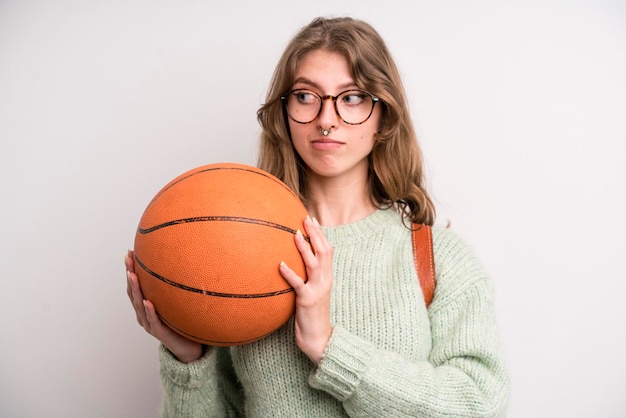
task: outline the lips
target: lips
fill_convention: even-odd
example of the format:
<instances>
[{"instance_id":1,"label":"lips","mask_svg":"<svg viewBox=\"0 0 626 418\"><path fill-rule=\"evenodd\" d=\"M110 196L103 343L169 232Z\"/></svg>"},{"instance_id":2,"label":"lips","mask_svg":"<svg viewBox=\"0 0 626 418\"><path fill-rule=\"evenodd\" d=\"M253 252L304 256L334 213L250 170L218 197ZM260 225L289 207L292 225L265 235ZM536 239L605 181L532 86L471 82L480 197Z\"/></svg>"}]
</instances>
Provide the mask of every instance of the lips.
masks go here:
<instances>
[{"instance_id":1,"label":"lips","mask_svg":"<svg viewBox=\"0 0 626 418\"><path fill-rule=\"evenodd\" d=\"M334 140L325 136L324 138L317 138L312 140L311 143L312 148L321 151L326 151L338 149L342 147L345 143L340 141Z\"/></svg>"},{"instance_id":2,"label":"lips","mask_svg":"<svg viewBox=\"0 0 626 418\"><path fill-rule=\"evenodd\" d=\"M332 138L325 137L323 138L315 139L311 141L314 144L343 144L343 142L331 139Z\"/></svg>"}]
</instances>

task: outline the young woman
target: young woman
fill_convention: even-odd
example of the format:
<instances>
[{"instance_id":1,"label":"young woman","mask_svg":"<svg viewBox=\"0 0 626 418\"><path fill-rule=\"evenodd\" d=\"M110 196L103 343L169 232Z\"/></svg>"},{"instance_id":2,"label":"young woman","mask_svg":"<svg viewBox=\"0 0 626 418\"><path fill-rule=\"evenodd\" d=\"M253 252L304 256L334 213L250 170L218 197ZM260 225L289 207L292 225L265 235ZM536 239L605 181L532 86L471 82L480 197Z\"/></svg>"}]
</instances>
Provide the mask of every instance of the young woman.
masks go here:
<instances>
[{"instance_id":1,"label":"young woman","mask_svg":"<svg viewBox=\"0 0 626 418\"><path fill-rule=\"evenodd\" d=\"M382 417L492 417L504 415L508 392L508 378L499 350L491 281L471 249L450 230L433 227L433 244L437 286L433 304L427 309L415 272L410 222L432 225L436 214L423 182L423 165L398 71L380 35L367 23L349 18L317 19L302 29L288 45L274 73L265 103L257 113L263 130L258 166L281 178L303 201L310 215L303 223L311 245L298 233L293 237L306 265L308 280L305 284L284 262L276 266L296 292L296 316L274 334L257 342L237 347L205 347L179 336L161 323L152 304L144 300L129 256L126 260L128 292L141 326L160 341L161 376L164 390L163 415L174 417L242 416L253 417L330 417L353 416Z\"/></svg>"}]
</instances>

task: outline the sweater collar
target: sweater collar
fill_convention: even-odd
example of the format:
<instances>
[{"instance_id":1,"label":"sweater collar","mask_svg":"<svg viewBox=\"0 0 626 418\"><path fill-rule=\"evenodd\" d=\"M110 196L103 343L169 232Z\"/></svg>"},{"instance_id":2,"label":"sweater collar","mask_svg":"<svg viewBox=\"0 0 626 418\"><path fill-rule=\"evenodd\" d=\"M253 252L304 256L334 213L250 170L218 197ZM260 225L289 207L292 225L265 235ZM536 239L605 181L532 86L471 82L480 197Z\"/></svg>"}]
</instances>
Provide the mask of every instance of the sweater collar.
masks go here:
<instances>
[{"instance_id":1,"label":"sweater collar","mask_svg":"<svg viewBox=\"0 0 626 418\"><path fill-rule=\"evenodd\" d=\"M330 227L321 227L331 245L338 245L357 241L361 241L366 237L378 234L385 230L390 223L396 223L399 219L399 215L394 209L376 209L373 213L362 219L351 223Z\"/></svg>"}]
</instances>

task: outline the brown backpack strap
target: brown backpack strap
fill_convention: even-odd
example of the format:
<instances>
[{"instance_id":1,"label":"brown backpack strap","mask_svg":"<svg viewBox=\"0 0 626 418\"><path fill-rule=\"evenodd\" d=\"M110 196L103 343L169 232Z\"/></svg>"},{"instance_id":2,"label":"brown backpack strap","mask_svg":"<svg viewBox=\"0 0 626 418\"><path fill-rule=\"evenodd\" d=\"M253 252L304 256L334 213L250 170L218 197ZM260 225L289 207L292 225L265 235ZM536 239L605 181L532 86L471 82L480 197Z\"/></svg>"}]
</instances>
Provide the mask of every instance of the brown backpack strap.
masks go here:
<instances>
[{"instance_id":1,"label":"brown backpack strap","mask_svg":"<svg viewBox=\"0 0 626 418\"><path fill-rule=\"evenodd\" d=\"M436 283L436 278L434 266L434 260L432 242L432 228L427 225L413 223L412 238L414 259L418 277L424 296L426 307L428 308L433 300Z\"/></svg>"}]
</instances>

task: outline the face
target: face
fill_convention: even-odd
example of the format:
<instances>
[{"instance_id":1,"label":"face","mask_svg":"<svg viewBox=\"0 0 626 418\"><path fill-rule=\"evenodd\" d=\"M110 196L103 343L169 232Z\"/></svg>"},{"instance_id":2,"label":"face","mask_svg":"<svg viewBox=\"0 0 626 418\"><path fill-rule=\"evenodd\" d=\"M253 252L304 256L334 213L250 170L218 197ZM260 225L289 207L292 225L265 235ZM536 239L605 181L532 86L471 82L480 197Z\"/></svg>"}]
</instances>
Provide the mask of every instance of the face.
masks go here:
<instances>
[{"instance_id":1,"label":"face","mask_svg":"<svg viewBox=\"0 0 626 418\"><path fill-rule=\"evenodd\" d=\"M367 157L372 150L374 143L374 136L378 129L381 109L380 104L376 104L368 120L358 125L351 125L344 122L337 114L332 100L328 99L323 102L322 111L317 118L306 124L300 124L288 118L293 145L310 170L310 181L316 178L344 178L348 180L366 180L368 167ZM312 91L322 96L330 95L335 96L349 89L359 89L352 76L347 59L340 54L323 50L317 50L307 53L297 67L293 89L304 89ZM321 130L328 130L329 134L324 136Z\"/></svg>"}]
</instances>

